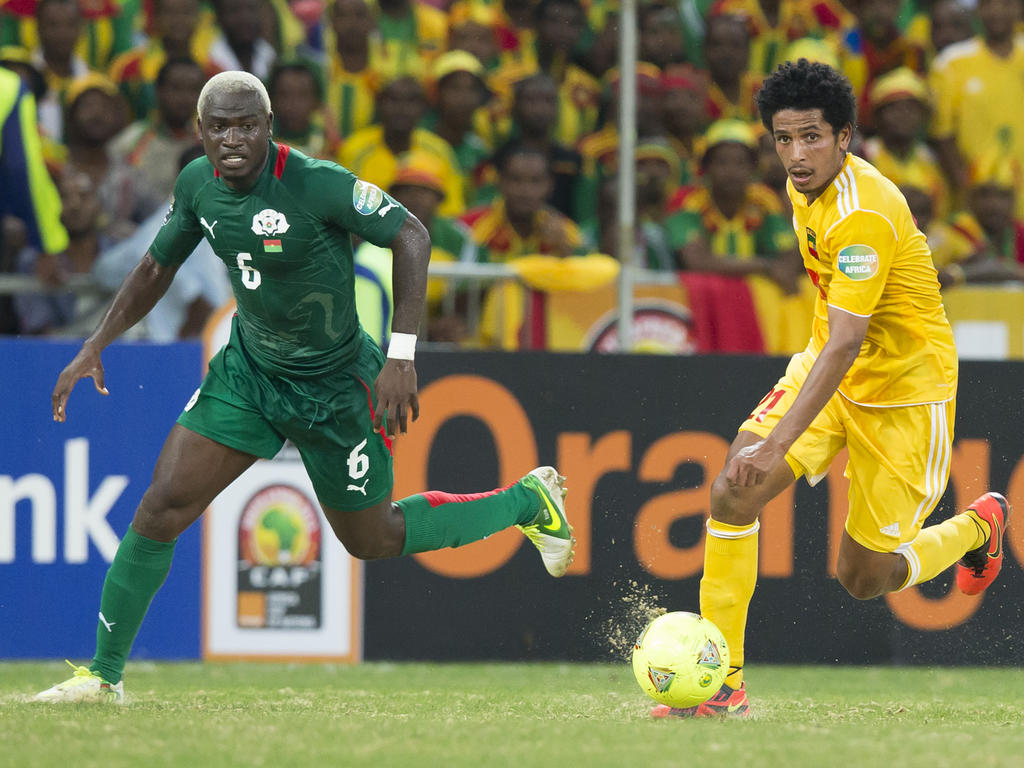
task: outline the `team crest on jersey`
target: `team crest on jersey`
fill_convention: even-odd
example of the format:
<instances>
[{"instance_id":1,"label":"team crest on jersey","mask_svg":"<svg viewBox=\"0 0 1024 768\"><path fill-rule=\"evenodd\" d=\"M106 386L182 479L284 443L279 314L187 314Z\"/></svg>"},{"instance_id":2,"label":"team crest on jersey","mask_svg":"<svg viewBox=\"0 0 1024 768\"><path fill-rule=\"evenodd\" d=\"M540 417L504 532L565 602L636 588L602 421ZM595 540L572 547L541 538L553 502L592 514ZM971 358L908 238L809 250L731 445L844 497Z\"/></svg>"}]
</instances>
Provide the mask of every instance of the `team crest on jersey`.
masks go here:
<instances>
[{"instance_id":1,"label":"team crest on jersey","mask_svg":"<svg viewBox=\"0 0 1024 768\"><path fill-rule=\"evenodd\" d=\"M357 180L353 187L353 195L352 200L354 209L362 215L370 215L379 209L384 199L384 194L381 189L377 186L361 180Z\"/></svg>"},{"instance_id":2,"label":"team crest on jersey","mask_svg":"<svg viewBox=\"0 0 1024 768\"><path fill-rule=\"evenodd\" d=\"M808 226L806 230L808 252L813 258L820 260L816 247L816 233Z\"/></svg>"},{"instance_id":3,"label":"team crest on jersey","mask_svg":"<svg viewBox=\"0 0 1024 768\"><path fill-rule=\"evenodd\" d=\"M260 235L273 236L287 232L290 226L284 214L278 212L272 209L265 209L254 215L252 223L252 230L255 234Z\"/></svg>"},{"instance_id":4,"label":"team crest on jersey","mask_svg":"<svg viewBox=\"0 0 1024 768\"><path fill-rule=\"evenodd\" d=\"M840 251L837 257L837 267L844 275L853 280L866 280L877 274L879 266L879 258L874 249L869 246L861 244L847 246Z\"/></svg>"}]
</instances>

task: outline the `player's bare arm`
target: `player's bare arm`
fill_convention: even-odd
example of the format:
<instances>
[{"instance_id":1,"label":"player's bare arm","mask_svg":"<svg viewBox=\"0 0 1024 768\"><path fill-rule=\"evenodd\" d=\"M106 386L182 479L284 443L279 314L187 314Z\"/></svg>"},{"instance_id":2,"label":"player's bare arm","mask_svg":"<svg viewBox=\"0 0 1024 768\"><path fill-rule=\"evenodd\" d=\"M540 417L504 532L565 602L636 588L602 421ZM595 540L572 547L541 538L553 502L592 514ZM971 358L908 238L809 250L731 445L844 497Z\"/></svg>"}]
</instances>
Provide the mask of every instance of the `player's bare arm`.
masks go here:
<instances>
[{"instance_id":1,"label":"player's bare arm","mask_svg":"<svg viewBox=\"0 0 1024 768\"><path fill-rule=\"evenodd\" d=\"M145 316L167 291L179 266L161 266L148 252L126 277L96 329L84 342L76 356L60 374L52 395L53 419L61 423L66 419L66 402L77 381L86 377L92 378L97 390L105 395L109 393L104 384L104 373L101 357L102 350Z\"/></svg>"},{"instance_id":2,"label":"player's bare arm","mask_svg":"<svg viewBox=\"0 0 1024 768\"><path fill-rule=\"evenodd\" d=\"M410 213L392 242L393 260L393 291L395 304L392 325L392 333L415 335L424 310L430 249L430 236L423 224ZM390 355L375 382L378 405L374 418L374 428L379 431L384 428L388 437L406 433L410 413L414 421L418 418L419 410L415 365L413 359L401 359Z\"/></svg>"},{"instance_id":3,"label":"player's bare arm","mask_svg":"<svg viewBox=\"0 0 1024 768\"><path fill-rule=\"evenodd\" d=\"M765 439L742 449L731 460L725 476L731 484L746 487L758 485L783 458L792 444L803 433L834 394L859 353L871 318L852 314L831 306L828 313L829 338L814 364L792 407Z\"/></svg>"}]
</instances>

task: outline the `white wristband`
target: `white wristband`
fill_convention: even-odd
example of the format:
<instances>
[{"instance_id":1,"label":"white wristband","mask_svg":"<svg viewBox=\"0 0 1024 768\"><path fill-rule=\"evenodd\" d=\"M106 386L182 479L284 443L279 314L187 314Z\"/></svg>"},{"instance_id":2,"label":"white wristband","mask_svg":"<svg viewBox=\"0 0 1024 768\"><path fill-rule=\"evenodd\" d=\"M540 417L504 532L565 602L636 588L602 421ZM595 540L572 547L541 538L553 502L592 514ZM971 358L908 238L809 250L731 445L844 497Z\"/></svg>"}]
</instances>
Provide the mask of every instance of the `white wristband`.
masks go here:
<instances>
[{"instance_id":1,"label":"white wristband","mask_svg":"<svg viewBox=\"0 0 1024 768\"><path fill-rule=\"evenodd\" d=\"M387 357L391 359L407 360L411 361L414 360L417 334L400 333L396 332L391 335L387 353Z\"/></svg>"}]
</instances>

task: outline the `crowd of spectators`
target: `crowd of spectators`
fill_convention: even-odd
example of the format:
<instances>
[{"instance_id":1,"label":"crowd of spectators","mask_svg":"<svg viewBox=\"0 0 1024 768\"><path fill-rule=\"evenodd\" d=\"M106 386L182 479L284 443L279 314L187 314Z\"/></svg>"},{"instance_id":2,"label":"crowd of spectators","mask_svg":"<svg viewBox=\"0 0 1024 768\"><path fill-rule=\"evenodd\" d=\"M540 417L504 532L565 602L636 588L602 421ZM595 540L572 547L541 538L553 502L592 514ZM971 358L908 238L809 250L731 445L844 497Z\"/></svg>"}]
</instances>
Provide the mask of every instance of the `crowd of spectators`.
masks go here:
<instances>
[{"instance_id":1,"label":"crowd of spectators","mask_svg":"<svg viewBox=\"0 0 1024 768\"><path fill-rule=\"evenodd\" d=\"M4 221L2 266L57 285L72 273L91 273L102 285L115 285L140 256L166 209L181 162L196 156L195 103L206 78L219 71L244 68L266 81L275 113L274 138L309 155L334 160L394 195L425 221L434 243L433 260L500 263L528 255L618 254L615 209L619 136L618 3L611 0L389 0L0 0L0 65L17 73L35 100L44 156L61 197L69 246L56 255L32 246L15 220ZM752 99L765 75L783 61L801 57L828 62L848 75L859 98L859 127L853 148L900 186L932 247L942 285L1024 278L1024 18L1021 0L723 0L640 0L637 84L637 243L646 268L763 276L787 295L799 291L802 267L789 217L784 172ZM196 268L146 331L154 338L194 335L215 303L230 294L223 269ZM0 331L34 334L75 327L87 308L75 297L19 295L0 319ZM430 337L455 342L470 338L461 301L441 301L446 286L432 283ZM382 255L366 245L356 256L379 275Z\"/></svg>"}]
</instances>

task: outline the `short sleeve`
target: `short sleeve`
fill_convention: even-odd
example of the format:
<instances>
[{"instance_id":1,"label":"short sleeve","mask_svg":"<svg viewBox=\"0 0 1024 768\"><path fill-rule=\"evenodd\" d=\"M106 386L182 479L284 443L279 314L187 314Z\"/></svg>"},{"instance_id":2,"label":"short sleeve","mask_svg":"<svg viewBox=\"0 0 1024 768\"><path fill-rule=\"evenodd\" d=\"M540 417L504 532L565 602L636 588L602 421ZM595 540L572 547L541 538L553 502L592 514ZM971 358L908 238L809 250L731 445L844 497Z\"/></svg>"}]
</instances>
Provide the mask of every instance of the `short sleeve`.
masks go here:
<instances>
[{"instance_id":1,"label":"short sleeve","mask_svg":"<svg viewBox=\"0 0 1024 768\"><path fill-rule=\"evenodd\" d=\"M317 173L313 175L313 189L306 190L313 195L314 204L324 204L323 216L338 226L364 240L380 247L389 247L408 216L407 209L375 185L358 178L348 170L334 164L321 164Z\"/></svg>"},{"instance_id":2,"label":"short sleeve","mask_svg":"<svg viewBox=\"0 0 1024 768\"><path fill-rule=\"evenodd\" d=\"M863 317L872 315L883 292L895 255L898 243L894 228L887 218L876 212L856 210L832 228L826 238L826 246L833 261L833 271L828 290L827 304Z\"/></svg>"},{"instance_id":3,"label":"short sleeve","mask_svg":"<svg viewBox=\"0 0 1024 768\"><path fill-rule=\"evenodd\" d=\"M188 179L189 165L179 175L175 185L173 198L162 225L148 251L158 263L165 266L183 263L202 239L203 235L200 223L193 210L193 196L192 187Z\"/></svg>"},{"instance_id":4,"label":"short sleeve","mask_svg":"<svg viewBox=\"0 0 1024 768\"><path fill-rule=\"evenodd\" d=\"M692 243L701 239L704 235L703 221L699 213L688 211L678 211L667 218L664 225L668 235L668 242L671 249L676 251Z\"/></svg>"}]
</instances>

